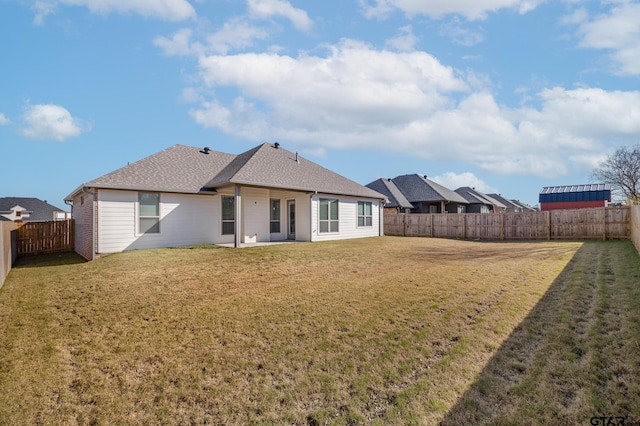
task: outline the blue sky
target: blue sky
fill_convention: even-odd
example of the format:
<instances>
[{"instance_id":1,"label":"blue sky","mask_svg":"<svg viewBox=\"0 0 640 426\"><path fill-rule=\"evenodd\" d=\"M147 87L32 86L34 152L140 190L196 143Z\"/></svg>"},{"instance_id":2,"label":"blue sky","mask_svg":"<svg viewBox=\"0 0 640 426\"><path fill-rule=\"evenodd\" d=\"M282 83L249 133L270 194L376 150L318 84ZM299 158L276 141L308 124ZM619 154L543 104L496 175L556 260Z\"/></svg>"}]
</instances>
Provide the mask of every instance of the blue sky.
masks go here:
<instances>
[{"instance_id":1,"label":"blue sky","mask_svg":"<svg viewBox=\"0 0 640 426\"><path fill-rule=\"evenodd\" d=\"M38 197L62 208L64 197L82 183L178 143L238 154L263 142L280 142L282 146L360 183L411 173L425 174L451 189L467 185L535 205L542 186L589 183L594 166L617 148L640 143L640 1L455 0L377 0L305 1L267 0L0 0L0 152L3 173L0 196Z\"/></svg>"}]
</instances>

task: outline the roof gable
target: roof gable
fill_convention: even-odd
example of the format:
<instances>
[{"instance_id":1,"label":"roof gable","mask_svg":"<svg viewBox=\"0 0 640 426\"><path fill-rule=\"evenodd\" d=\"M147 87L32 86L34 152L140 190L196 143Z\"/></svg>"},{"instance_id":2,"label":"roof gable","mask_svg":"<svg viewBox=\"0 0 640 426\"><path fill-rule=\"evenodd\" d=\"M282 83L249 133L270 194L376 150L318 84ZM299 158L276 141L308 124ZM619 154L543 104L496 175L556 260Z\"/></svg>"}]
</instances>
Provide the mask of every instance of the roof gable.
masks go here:
<instances>
[{"instance_id":1,"label":"roof gable","mask_svg":"<svg viewBox=\"0 0 640 426\"><path fill-rule=\"evenodd\" d=\"M381 178L366 185L368 187L386 196L389 201L385 205L385 207L413 208L413 206L407 199L397 186L396 186L391 179L385 179Z\"/></svg>"},{"instance_id":2,"label":"roof gable","mask_svg":"<svg viewBox=\"0 0 640 426\"><path fill-rule=\"evenodd\" d=\"M468 201L473 204L481 204L492 205L501 208L507 208L504 204L492 197L486 194L482 193L478 191L473 188L467 187L461 187L455 190L455 192L462 196Z\"/></svg>"},{"instance_id":3,"label":"roof gable","mask_svg":"<svg viewBox=\"0 0 640 426\"><path fill-rule=\"evenodd\" d=\"M65 212L65 210L59 208L37 198L29 197L2 197L0 200L0 212L10 213L17 208L21 211L28 212L28 216L24 217L24 220L29 221L48 221L53 220L54 214L56 212Z\"/></svg>"},{"instance_id":4,"label":"roof gable","mask_svg":"<svg viewBox=\"0 0 640 426\"><path fill-rule=\"evenodd\" d=\"M383 199L383 195L373 190L348 179L279 146L266 143L239 155L223 170L204 186L208 188L216 188L231 184L240 184L305 191Z\"/></svg>"},{"instance_id":5,"label":"roof gable","mask_svg":"<svg viewBox=\"0 0 640 426\"><path fill-rule=\"evenodd\" d=\"M411 174L397 177L391 180L402 192L410 202L454 202L462 204L468 204L468 201L455 192L423 176L416 174Z\"/></svg>"}]
</instances>

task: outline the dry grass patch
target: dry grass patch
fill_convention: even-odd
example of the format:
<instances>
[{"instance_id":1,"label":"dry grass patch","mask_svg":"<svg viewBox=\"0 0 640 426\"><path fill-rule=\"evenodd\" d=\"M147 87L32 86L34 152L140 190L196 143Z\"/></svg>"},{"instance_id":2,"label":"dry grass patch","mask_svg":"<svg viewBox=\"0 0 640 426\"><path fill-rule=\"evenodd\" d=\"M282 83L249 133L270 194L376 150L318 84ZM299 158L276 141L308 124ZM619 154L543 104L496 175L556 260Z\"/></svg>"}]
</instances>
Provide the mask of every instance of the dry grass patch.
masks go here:
<instances>
[{"instance_id":1,"label":"dry grass patch","mask_svg":"<svg viewBox=\"0 0 640 426\"><path fill-rule=\"evenodd\" d=\"M12 271L0 293L0 424L157 424L282 423L305 424L433 424L446 419L468 419L458 399L463 395L482 413L484 401L468 395L494 387L492 375L478 377L489 360L501 356L503 342L527 324L518 326L539 303L544 303L551 288L558 286L558 276L583 244L579 243L491 243L385 237L371 239L234 249L207 247L138 251L113 255L85 264L70 255L23 259ZM536 356L526 356L528 340L524 338L521 359L504 359L525 377L541 363ZM605 306L599 327L606 329L614 324ZM551 326L555 318L530 318L526 320ZM631 375L638 373L619 356L616 361ZM530 338L532 347L539 347L550 335ZM584 336L596 334L595 328L579 323ZM527 395L527 381L518 379L522 395ZM587 393L584 401L598 401L599 394ZM629 246L625 243L608 243L601 247ZM575 309L597 312L589 304ZM566 312L568 321L576 312ZM577 304L584 296L575 294Z\"/></svg>"}]
</instances>

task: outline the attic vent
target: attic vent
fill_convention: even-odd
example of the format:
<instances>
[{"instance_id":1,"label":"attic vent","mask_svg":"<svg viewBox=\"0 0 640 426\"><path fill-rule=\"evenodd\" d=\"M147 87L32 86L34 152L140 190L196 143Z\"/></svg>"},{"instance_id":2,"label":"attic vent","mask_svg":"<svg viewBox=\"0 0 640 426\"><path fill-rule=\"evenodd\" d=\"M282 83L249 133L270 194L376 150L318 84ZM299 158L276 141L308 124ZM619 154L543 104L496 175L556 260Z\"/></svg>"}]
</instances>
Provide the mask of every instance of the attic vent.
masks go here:
<instances>
[{"instance_id":1,"label":"attic vent","mask_svg":"<svg viewBox=\"0 0 640 426\"><path fill-rule=\"evenodd\" d=\"M273 145L274 148L279 149L280 145L278 142L275 142Z\"/></svg>"},{"instance_id":2,"label":"attic vent","mask_svg":"<svg viewBox=\"0 0 640 426\"><path fill-rule=\"evenodd\" d=\"M206 154L210 154L208 153L212 150L208 147L204 147L203 152Z\"/></svg>"}]
</instances>

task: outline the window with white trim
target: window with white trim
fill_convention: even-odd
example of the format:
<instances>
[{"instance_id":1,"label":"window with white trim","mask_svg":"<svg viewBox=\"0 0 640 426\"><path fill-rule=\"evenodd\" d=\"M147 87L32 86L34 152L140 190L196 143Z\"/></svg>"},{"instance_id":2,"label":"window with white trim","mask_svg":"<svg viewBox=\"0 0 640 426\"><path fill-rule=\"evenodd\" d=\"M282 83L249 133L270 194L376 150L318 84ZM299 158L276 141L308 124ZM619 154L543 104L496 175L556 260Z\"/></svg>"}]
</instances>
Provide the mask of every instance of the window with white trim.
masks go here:
<instances>
[{"instance_id":1,"label":"window with white trim","mask_svg":"<svg viewBox=\"0 0 640 426\"><path fill-rule=\"evenodd\" d=\"M139 211L139 234L146 234L159 233L160 231L159 209L160 201L160 193L138 193Z\"/></svg>"},{"instance_id":2,"label":"window with white trim","mask_svg":"<svg viewBox=\"0 0 640 426\"><path fill-rule=\"evenodd\" d=\"M234 235L235 227L235 214L234 210L235 201L235 197L231 196L225 196L221 196L222 212L222 235Z\"/></svg>"},{"instance_id":3,"label":"window with white trim","mask_svg":"<svg viewBox=\"0 0 640 426\"><path fill-rule=\"evenodd\" d=\"M339 232L339 226L338 199L325 199L321 198L319 201L319 233L335 233Z\"/></svg>"},{"instance_id":4,"label":"window with white trim","mask_svg":"<svg viewBox=\"0 0 640 426\"><path fill-rule=\"evenodd\" d=\"M280 233L280 199L270 199L270 233Z\"/></svg>"},{"instance_id":5,"label":"window with white trim","mask_svg":"<svg viewBox=\"0 0 640 426\"><path fill-rule=\"evenodd\" d=\"M357 219L358 227L372 227L372 202L366 201L358 201L358 217Z\"/></svg>"}]
</instances>

